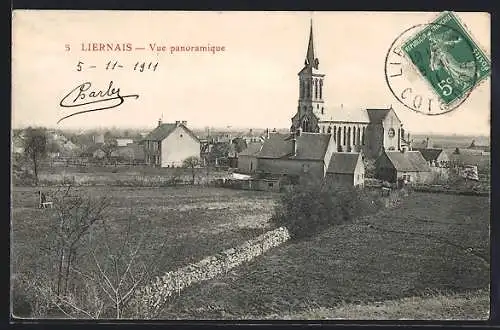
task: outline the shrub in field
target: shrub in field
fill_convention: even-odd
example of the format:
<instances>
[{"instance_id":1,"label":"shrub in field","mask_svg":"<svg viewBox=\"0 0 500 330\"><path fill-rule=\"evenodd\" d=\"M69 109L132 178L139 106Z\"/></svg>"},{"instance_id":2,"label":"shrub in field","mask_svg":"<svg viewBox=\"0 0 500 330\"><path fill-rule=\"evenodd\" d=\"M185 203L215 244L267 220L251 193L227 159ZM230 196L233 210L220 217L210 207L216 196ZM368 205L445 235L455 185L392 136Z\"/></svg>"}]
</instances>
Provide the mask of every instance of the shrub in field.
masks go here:
<instances>
[{"instance_id":1,"label":"shrub in field","mask_svg":"<svg viewBox=\"0 0 500 330\"><path fill-rule=\"evenodd\" d=\"M273 216L271 220L274 225L286 227L294 238L306 237L314 235L322 230L332 226L350 222L356 217L376 212L382 206L378 197L359 188L349 187L337 187L329 185L309 186L296 186L289 191L284 193L276 207Z\"/></svg>"}]
</instances>

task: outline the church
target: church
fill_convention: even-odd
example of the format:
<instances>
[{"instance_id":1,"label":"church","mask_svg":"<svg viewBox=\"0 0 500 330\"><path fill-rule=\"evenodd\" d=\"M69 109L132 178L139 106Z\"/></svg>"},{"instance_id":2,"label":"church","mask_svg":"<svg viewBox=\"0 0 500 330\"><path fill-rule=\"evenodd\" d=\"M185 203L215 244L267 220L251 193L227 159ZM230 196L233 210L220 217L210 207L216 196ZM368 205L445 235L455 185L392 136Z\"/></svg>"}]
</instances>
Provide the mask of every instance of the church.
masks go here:
<instances>
[{"instance_id":1,"label":"church","mask_svg":"<svg viewBox=\"0 0 500 330\"><path fill-rule=\"evenodd\" d=\"M362 152L366 157L375 159L385 150L399 150L409 147L409 133L406 139L403 124L392 107L385 108L345 107L341 104L337 106L328 106L324 96L324 87L326 83L326 75L319 70L319 60L315 53L312 20L311 23L304 66L298 74L299 78L299 94L297 112L292 119L291 132L295 132L300 128L304 132L333 134L337 152Z\"/></svg>"},{"instance_id":2,"label":"church","mask_svg":"<svg viewBox=\"0 0 500 330\"><path fill-rule=\"evenodd\" d=\"M357 186L363 186L365 177L364 158L375 160L383 158L386 162L379 162L382 172L387 174L385 178L393 182L401 178L421 178L420 172L430 172L420 152L412 151L408 132L406 140L403 124L392 106L385 108L355 107L327 106L324 96L324 87L326 83L326 75L319 70L319 58L315 54L312 21L311 22L305 62L303 67L298 74L299 88L298 105L296 113L292 118L292 123L289 134L268 133L263 145L248 152L243 152L238 163L238 170L244 173L254 174L259 178L273 178L268 184L273 185L283 178L296 182L317 182L325 180L334 184Z\"/></svg>"}]
</instances>

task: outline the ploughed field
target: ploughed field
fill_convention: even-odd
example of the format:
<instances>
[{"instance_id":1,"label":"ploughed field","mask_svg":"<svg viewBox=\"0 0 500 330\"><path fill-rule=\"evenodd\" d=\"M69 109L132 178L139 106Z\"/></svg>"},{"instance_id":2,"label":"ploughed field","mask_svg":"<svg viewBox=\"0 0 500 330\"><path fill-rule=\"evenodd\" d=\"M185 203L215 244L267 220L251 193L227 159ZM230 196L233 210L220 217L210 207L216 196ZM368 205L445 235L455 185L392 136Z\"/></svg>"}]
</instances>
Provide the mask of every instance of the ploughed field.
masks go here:
<instances>
[{"instance_id":1,"label":"ploughed field","mask_svg":"<svg viewBox=\"0 0 500 330\"><path fill-rule=\"evenodd\" d=\"M488 197L419 193L415 192L404 199L398 208L384 210L374 215L358 219L354 223L337 226L313 238L299 241L290 241L243 265L234 269L223 277L191 286L172 299L163 312L163 318L202 319L282 318L287 315L319 308L331 308L348 304L373 303L415 296L461 293L474 295L477 290L488 289L489 281L489 238L490 206ZM487 312L489 305L481 306Z\"/></svg>"},{"instance_id":2,"label":"ploughed field","mask_svg":"<svg viewBox=\"0 0 500 330\"><path fill-rule=\"evenodd\" d=\"M117 235L124 233L130 216L136 217L140 224L143 219L148 228L141 228L152 233L148 241L149 253L154 252L158 257L156 261L159 273L175 270L192 262L196 262L209 255L215 254L225 249L236 246L247 240L257 236L268 230L268 223L273 207L276 194L264 192L247 191L191 186L150 188L138 187L76 187L71 189L71 195L82 194L95 198L110 197L110 205L103 215ZM40 248L44 243L50 222L57 221L52 209L38 209L38 198L37 189L30 187L13 187L12 192L11 248L12 272L35 271L39 269L43 252ZM160 247L161 243L165 243L161 251L155 251L155 246ZM56 188L43 188L48 194Z\"/></svg>"}]
</instances>

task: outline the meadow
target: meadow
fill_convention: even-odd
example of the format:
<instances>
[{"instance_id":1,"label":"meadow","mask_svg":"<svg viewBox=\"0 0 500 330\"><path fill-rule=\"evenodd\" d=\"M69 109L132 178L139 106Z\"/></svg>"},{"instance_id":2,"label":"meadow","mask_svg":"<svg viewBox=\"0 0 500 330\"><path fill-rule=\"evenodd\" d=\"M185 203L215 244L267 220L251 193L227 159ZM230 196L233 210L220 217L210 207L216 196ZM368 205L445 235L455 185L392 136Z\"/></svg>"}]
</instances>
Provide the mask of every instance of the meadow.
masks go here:
<instances>
[{"instance_id":1,"label":"meadow","mask_svg":"<svg viewBox=\"0 0 500 330\"><path fill-rule=\"evenodd\" d=\"M438 294L442 295L459 294L477 297L478 290L488 291L489 281L489 198L483 197L420 193L414 192L397 208L383 210L376 214L358 219L355 223L336 226L315 237L298 241L292 241L270 251L249 263L231 271L224 277L198 284L186 289L180 296L172 299L162 316L171 319L244 319L281 318L291 315L301 315L312 310L326 310L349 306L358 306L358 315L351 313L350 317L357 318L369 315L373 318L377 318L376 314L362 313L360 304L378 304L385 301ZM475 315L487 315L490 301L483 295L479 300L482 306L477 306ZM420 318L433 318L430 312ZM397 316L393 307L388 315ZM404 311L400 310L400 317L404 317ZM449 312L440 316L449 317Z\"/></svg>"},{"instance_id":2,"label":"meadow","mask_svg":"<svg viewBox=\"0 0 500 330\"><path fill-rule=\"evenodd\" d=\"M273 206L275 197L272 193L189 186L149 188L141 187L88 187L74 187L71 193L75 195L89 195L96 199L107 197L110 204L103 215L113 226L116 233L124 233L128 217L133 216L140 222L148 225L140 230L152 232L149 243L152 249L165 242L156 261L159 273L167 272L197 261L207 256L237 245L266 231ZM45 242L51 222L56 221L53 209L38 209L38 200L37 189L33 187L13 187L12 192L11 247L12 274L39 268L40 258L43 254L40 248ZM48 194L55 191L57 187L46 187L42 189Z\"/></svg>"}]
</instances>

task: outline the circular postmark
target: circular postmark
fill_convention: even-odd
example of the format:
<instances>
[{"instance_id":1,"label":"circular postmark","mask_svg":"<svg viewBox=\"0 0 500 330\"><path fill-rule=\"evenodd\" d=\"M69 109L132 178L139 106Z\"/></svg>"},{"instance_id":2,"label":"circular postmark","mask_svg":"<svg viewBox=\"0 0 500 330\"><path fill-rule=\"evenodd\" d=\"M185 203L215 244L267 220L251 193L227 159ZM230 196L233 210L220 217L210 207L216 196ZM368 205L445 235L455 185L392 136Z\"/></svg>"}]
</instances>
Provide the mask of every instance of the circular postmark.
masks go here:
<instances>
[{"instance_id":1,"label":"circular postmark","mask_svg":"<svg viewBox=\"0 0 500 330\"><path fill-rule=\"evenodd\" d=\"M428 115L440 115L452 111L461 105L468 97L477 84L481 64L476 55L476 48L471 40L458 29L449 25L437 23L427 23L413 26L405 30L392 42L386 55L384 71L387 85L396 99L408 109Z\"/></svg>"}]
</instances>

